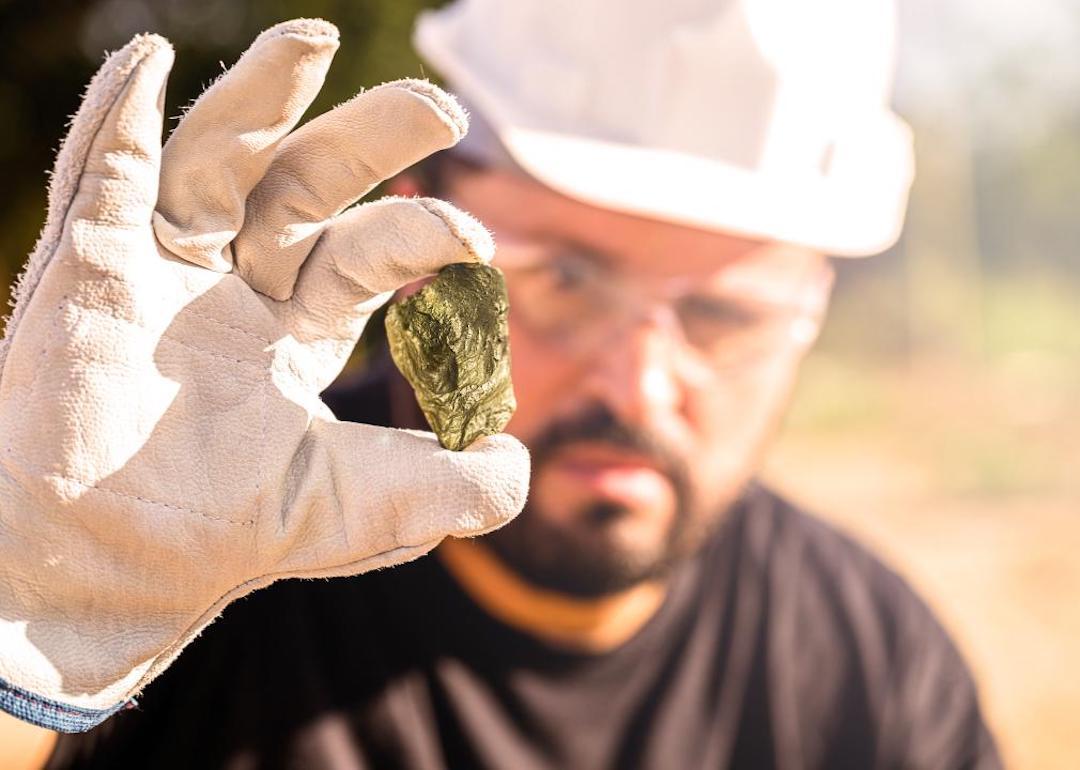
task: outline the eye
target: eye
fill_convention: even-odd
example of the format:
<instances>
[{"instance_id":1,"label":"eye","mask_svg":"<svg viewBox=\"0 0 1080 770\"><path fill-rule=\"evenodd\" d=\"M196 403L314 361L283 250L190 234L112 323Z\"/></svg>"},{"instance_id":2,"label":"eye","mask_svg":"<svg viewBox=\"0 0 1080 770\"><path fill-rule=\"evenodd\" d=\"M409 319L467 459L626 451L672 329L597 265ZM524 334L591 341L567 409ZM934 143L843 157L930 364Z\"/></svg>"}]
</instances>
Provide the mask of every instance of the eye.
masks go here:
<instances>
[{"instance_id":1,"label":"eye","mask_svg":"<svg viewBox=\"0 0 1080 770\"><path fill-rule=\"evenodd\" d=\"M570 336L609 311L609 293L605 291L606 282L599 279L599 268L588 261L569 254L554 252L536 260L527 268L511 269L507 284L512 295L511 311L517 319L536 333L561 336Z\"/></svg>"},{"instance_id":2,"label":"eye","mask_svg":"<svg viewBox=\"0 0 1080 770\"><path fill-rule=\"evenodd\" d=\"M736 331L754 328L762 322L761 313L756 310L728 299L722 299L698 295L691 295L681 299L679 303L679 314L685 323L706 327L719 331Z\"/></svg>"},{"instance_id":3,"label":"eye","mask_svg":"<svg viewBox=\"0 0 1080 770\"><path fill-rule=\"evenodd\" d=\"M539 270L550 289L554 291L566 293L574 293L588 290L598 279L598 271L595 265L583 259L569 255L559 255L548 260Z\"/></svg>"}]
</instances>

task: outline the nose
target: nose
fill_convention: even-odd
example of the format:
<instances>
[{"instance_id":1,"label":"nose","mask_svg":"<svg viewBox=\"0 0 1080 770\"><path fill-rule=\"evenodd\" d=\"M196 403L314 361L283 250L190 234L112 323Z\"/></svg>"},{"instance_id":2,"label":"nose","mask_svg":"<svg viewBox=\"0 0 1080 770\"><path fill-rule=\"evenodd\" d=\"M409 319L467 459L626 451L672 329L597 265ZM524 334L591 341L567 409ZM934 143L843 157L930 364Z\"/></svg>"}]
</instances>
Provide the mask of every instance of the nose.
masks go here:
<instances>
[{"instance_id":1,"label":"nose","mask_svg":"<svg viewBox=\"0 0 1080 770\"><path fill-rule=\"evenodd\" d=\"M653 312L625 325L607 341L586 364L589 368L586 380L590 395L605 403L626 424L648 425L677 417L682 410L686 394L677 370L677 342L661 317Z\"/></svg>"}]
</instances>

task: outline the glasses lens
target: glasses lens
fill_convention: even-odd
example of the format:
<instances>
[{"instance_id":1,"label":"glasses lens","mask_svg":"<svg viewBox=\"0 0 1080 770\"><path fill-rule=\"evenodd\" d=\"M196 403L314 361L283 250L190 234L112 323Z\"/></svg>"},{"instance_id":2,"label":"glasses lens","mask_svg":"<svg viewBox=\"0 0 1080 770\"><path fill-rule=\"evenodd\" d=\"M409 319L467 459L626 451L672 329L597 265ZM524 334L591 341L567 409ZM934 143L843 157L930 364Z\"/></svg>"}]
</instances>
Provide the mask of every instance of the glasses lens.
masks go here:
<instances>
[{"instance_id":1,"label":"glasses lens","mask_svg":"<svg viewBox=\"0 0 1080 770\"><path fill-rule=\"evenodd\" d=\"M623 277L595 258L568 250L536 249L528 254L528 259L508 260L500 264L506 273L513 317L533 333L576 353L591 354L630 323L639 322L663 304L679 344L690 349L703 365L720 370L766 355L791 344L793 323L807 317L795 303L765 302L724 286L688 289L682 285L665 291Z\"/></svg>"},{"instance_id":2,"label":"glasses lens","mask_svg":"<svg viewBox=\"0 0 1080 770\"><path fill-rule=\"evenodd\" d=\"M675 300L676 311L687 342L718 368L723 368L762 356L785 345L786 331L792 320L792 309L764 305L730 297L691 294Z\"/></svg>"},{"instance_id":3,"label":"glasses lens","mask_svg":"<svg viewBox=\"0 0 1080 770\"><path fill-rule=\"evenodd\" d=\"M610 306L611 292L610 287L603 277L601 268L593 262L570 254L555 254L534 261L530 264L505 266L511 298L511 312L535 333L553 338L565 339L576 338L583 332L603 323L604 319L613 315Z\"/></svg>"}]
</instances>

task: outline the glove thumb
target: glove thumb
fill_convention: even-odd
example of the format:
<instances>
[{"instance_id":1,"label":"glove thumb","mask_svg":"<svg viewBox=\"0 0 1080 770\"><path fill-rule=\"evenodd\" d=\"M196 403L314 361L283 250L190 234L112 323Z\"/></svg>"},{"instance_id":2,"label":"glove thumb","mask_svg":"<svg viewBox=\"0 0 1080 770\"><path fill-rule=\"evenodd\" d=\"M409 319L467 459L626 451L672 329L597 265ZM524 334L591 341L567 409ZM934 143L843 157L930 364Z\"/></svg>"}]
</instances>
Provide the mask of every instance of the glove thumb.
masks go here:
<instances>
[{"instance_id":1,"label":"glove thumb","mask_svg":"<svg viewBox=\"0 0 1080 770\"><path fill-rule=\"evenodd\" d=\"M312 577L348 575L408 561L432 550L445 536L470 537L502 527L523 509L528 491L530 468L528 450L514 437L504 434L482 438L460 453L441 448L432 433L387 428L348 422L318 421L312 424L308 448L297 453L307 458L291 474L291 506L280 525L281 565L289 575Z\"/></svg>"}]
</instances>

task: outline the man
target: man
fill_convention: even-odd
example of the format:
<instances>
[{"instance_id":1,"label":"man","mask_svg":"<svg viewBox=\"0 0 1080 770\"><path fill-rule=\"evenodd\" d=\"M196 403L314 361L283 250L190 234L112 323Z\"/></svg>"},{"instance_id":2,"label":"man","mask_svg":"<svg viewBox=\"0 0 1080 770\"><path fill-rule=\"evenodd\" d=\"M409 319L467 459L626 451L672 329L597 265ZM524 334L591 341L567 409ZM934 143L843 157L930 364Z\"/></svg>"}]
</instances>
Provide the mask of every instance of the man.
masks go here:
<instances>
[{"instance_id":1,"label":"man","mask_svg":"<svg viewBox=\"0 0 1080 770\"><path fill-rule=\"evenodd\" d=\"M513 371L519 408L507 429L531 448L533 468L529 502L519 519L477 541L446 539L434 557L353 579L276 583L232 606L123 714L76 704L67 667L53 698L23 684L7 692L31 704L19 715L47 725L53 707L92 732L59 740L49 767L505 767L992 768L999 764L966 669L942 629L903 583L856 546L752 481L822 316L832 279L825 253L870 254L895 238L910 175L903 131L884 105L891 27L884 3L670 3L627 8L614 2L510 4L467 0L421 20L417 46L475 109L473 131L459 148L392 182L396 193L438 195L475 214L494 231L510 294ZM215 128L215 112L196 106L166 148L153 232L172 254L212 267L221 259L264 296L299 303L295 338L328 316L314 304L316 267L350 271L350 282L318 284L342 313L351 282L377 293L422 274L409 233L423 221L406 201L368 210L407 222L380 241L380 229L327 228L291 277L280 267L312 231L296 223L334 216L343 195L304 164L320 165L319 146L343 151L323 124L281 148L247 199L240 234L192 224L172 167L185 162L185 136ZM326 396L339 418L372 425L422 428L411 394L382 357L358 380ZM479 464L449 478L437 510L423 497L407 505L432 517L477 497ZM436 212L462 242L421 241L443 250L431 262L461 261L484 245L467 221L441 208ZM451 535L493 529L517 503L488 492L467 510L493 510L478 523L438 526ZM387 445L397 474L412 472L411 485L429 484L434 454ZM275 505L287 530L319 467L301 441L305 473ZM341 538L290 538L327 565ZM320 191L299 205L275 206L295 178ZM273 232L282 255L271 265L244 256L265 240ZM507 444L488 461L499 479L517 475ZM180 379L195 366L159 353L155 362ZM36 647L60 668L66 649L42 636ZM396 548L431 542L438 527L395 539ZM171 443L149 436L152 458L170 457ZM368 559L401 561L379 540ZM350 505L380 493L368 477ZM309 504L351 483L336 476ZM230 298L193 299L207 315ZM292 574L316 574L311 561Z\"/></svg>"}]
</instances>

